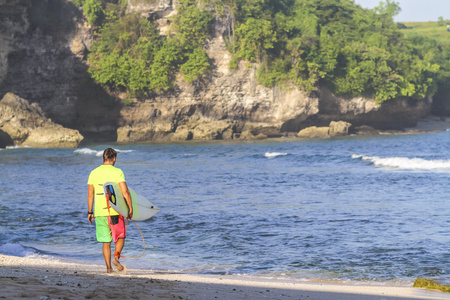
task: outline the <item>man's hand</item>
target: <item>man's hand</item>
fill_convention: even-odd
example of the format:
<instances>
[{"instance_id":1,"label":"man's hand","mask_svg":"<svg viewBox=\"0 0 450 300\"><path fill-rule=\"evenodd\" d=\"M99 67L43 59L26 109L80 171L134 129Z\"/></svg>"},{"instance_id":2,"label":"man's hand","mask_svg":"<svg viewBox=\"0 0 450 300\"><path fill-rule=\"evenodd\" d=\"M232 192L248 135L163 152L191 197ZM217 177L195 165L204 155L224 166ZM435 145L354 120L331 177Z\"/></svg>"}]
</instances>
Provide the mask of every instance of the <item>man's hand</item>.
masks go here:
<instances>
[{"instance_id":1,"label":"man's hand","mask_svg":"<svg viewBox=\"0 0 450 300\"><path fill-rule=\"evenodd\" d=\"M91 225L94 218L93 210L94 202L94 194L95 190L93 185L89 183L88 188L88 220Z\"/></svg>"},{"instance_id":2,"label":"man's hand","mask_svg":"<svg viewBox=\"0 0 450 300\"><path fill-rule=\"evenodd\" d=\"M127 220L131 220L133 213L132 200L130 192L127 185L125 181L123 181L118 183L122 193L123 197L124 197L129 210L127 218Z\"/></svg>"},{"instance_id":3,"label":"man's hand","mask_svg":"<svg viewBox=\"0 0 450 300\"><path fill-rule=\"evenodd\" d=\"M94 215L92 214L88 214L88 220L91 225L94 220Z\"/></svg>"}]
</instances>

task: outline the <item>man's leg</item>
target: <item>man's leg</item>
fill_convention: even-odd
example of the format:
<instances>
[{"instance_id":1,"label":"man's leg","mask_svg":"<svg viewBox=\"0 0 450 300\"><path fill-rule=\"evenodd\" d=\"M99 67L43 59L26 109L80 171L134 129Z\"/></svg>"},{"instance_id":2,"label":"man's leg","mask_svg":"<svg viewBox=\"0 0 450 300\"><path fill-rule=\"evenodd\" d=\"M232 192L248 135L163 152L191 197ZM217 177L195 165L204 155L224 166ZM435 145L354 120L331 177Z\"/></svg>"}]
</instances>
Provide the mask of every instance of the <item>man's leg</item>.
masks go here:
<instances>
[{"instance_id":1,"label":"man's leg","mask_svg":"<svg viewBox=\"0 0 450 300\"><path fill-rule=\"evenodd\" d=\"M117 217L118 219L117 224L113 225L111 225L112 236L115 243L115 250L113 263L116 267L118 271L123 271L124 267L119 263L120 255L121 252L124 246L126 234L126 228L125 221L123 216L119 216Z\"/></svg>"},{"instance_id":2,"label":"man's leg","mask_svg":"<svg viewBox=\"0 0 450 300\"><path fill-rule=\"evenodd\" d=\"M107 242L103 243L103 254L107 269L107 273L112 273L113 271L112 267L111 266L111 243L105 243Z\"/></svg>"},{"instance_id":3,"label":"man's leg","mask_svg":"<svg viewBox=\"0 0 450 300\"><path fill-rule=\"evenodd\" d=\"M112 272L111 261L111 244L112 240L110 227L109 226L107 217L100 216L95 218L96 230L97 241L103 243L103 254L107 269L107 272L110 273Z\"/></svg>"},{"instance_id":4,"label":"man's leg","mask_svg":"<svg viewBox=\"0 0 450 300\"><path fill-rule=\"evenodd\" d=\"M119 238L115 244L115 251L113 263L117 268L120 272L121 271L125 268L120 264L119 260L120 256L119 256L124 246L125 240L124 238Z\"/></svg>"}]
</instances>

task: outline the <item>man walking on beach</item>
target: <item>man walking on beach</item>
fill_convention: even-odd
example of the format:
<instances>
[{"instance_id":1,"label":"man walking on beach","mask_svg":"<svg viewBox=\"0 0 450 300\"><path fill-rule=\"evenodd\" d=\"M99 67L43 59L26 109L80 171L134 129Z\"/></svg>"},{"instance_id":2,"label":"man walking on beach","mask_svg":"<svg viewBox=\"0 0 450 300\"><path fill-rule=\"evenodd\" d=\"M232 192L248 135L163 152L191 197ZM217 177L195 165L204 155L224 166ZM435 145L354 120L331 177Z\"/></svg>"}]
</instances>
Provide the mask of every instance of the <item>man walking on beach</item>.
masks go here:
<instances>
[{"instance_id":1,"label":"man walking on beach","mask_svg":"<svg viewBox=\"0 0 450 300\"><path fill-rule=\"evenodd\" d=\"M124 174L122 170L114 166L116 161L117 153L114 149L110 148L103 151L103 164L92 171L89 176L88 183L88 220L90 224L95 219L97 241L103 243L103 254L107 269L107 273L112 273L111 260L111 243L114 239L115 249L113 263L119 272L125 268L119 262L120 254L124 246L126 234L125 222L123 216L119 215L112 207L110 207L103 190L104 183L109 182L114 182L118 184L129 208L127 219L131 219L133 212L131 196L126 183Z\"/></svg>"}]
</instances>

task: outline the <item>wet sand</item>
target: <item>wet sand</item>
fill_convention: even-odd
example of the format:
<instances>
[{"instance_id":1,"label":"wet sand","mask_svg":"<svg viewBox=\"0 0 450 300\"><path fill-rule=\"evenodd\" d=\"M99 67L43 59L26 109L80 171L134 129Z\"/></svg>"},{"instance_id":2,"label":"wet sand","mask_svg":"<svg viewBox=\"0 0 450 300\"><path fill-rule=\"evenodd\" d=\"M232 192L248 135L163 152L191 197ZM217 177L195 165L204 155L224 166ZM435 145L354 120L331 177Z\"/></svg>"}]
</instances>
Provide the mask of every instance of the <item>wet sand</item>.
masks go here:
<instances>
[{"instance_id":1,"label":"wet sand","mask_svg":"<svg viewBox=\"0 0 450 300\"><path fill-rule=\"evenodd\" d=\"M450 294L410 287L373 285L359 285L319 282L292 281L273 279L264 279L236 276L177 274L171 274L139 269L127 269L125 274L106 274L104 265L100 265L65 262L39 258L28 258L0 255L0 298L7 299L39 299L43 300L58 299L209 299L331 299L335 300L372 299L397 300L402 299L450 299Z\"/></svg>"}]
</instances>

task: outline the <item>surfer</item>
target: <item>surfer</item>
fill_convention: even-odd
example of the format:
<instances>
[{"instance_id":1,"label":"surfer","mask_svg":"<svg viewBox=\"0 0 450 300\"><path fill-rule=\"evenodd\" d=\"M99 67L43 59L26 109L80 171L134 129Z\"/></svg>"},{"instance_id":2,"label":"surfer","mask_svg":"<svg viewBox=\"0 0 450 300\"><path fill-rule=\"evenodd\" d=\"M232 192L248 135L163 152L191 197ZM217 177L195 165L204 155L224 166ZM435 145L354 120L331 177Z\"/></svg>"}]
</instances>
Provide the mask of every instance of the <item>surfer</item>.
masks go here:
<instances>
[{"instance_id":1,"label":"surfer","mask_svg":"<svg viewBox=\"0 0 450 300\"><path fill-rule=\"evenodd\" d=\"M117 152L111 148L107 148L103 153L103 165L96 168L90 173L88 181L88 220L91 225L95 218L96 233L97 241L103 243L103 254L107 269L107 273L112 273L111 260L111 243L114 239L115 247L114 258L112 262L116 267L118 271L123 271L124 267L119 263L120 254L125 244L126 231L124 217L110 207L103 190L103 184L107 182L116 182L119 186L129 208L127 219L130 220L133 214L131 195L126 183L124 174L122 170L114 166L117 158Z\"/></svg>"}]
</instances>

